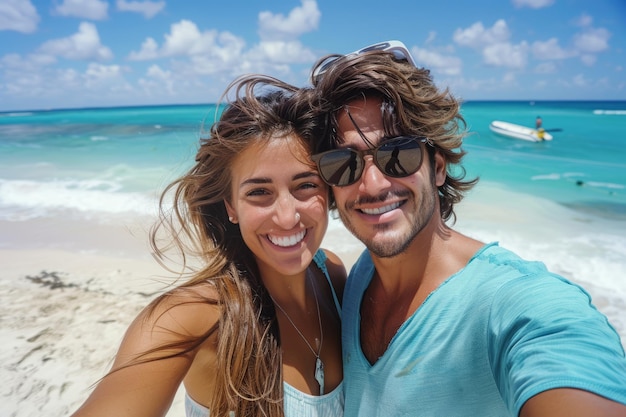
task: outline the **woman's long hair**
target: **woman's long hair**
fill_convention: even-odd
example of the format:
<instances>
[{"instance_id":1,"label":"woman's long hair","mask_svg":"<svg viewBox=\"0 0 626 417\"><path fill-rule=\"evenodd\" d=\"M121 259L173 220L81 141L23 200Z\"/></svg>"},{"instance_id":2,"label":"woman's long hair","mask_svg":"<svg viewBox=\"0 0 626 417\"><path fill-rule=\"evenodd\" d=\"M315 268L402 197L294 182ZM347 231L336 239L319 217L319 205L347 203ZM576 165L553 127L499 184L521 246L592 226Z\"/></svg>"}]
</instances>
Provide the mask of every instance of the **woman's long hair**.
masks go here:
<instances>
[{"instance_id":1,"label":"woman's long hair","mask_svg":"<svg viewBox=\"0 0 626 417\"><path fill-rule=\"evenodd\" d=\"M307 149L312 150L320 126L310 107L310 89L299 89L270 77L260 76L247 76L234 81L223 95L234 94L234 98L227 105L218 121L210 129L208 137L201 139L194 166L185 174L167 187L160 198L160 220L151 231L151 244L158 259L167 259L170 248L176 248L184 267L188 267L194 259L199 259L201 264L194 268L190 278L175 290L187 293L186 289L199 285L212 285L218 295L213 299L199 299L188 301L210 303L219 307L221 315L218 323L199 338L185 338L179 342L148 352L150 360L183 355L197 348L213 334L217 336L218 371L206 377L214 380L214 392L209 406L211 415L223 416L234 410L236 417L253 416L283 416L282 361L274 309L261 280L253 254L244 243L238 225L230 223L224 202L231 198L231 169L234 159L251 145L256 143L294 136L300 139ZM151 311L168 296L167 294L153 301Z\"/></svg>"}]
</instances>

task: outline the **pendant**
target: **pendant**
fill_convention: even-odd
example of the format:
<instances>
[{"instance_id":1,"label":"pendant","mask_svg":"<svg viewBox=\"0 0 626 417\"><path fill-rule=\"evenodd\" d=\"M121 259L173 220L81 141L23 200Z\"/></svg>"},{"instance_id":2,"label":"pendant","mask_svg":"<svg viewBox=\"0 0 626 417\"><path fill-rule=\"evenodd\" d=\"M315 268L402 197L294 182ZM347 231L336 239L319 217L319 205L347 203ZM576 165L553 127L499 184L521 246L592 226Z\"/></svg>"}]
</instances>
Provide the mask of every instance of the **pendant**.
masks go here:
<instances>
[{"instance_id":1,"label":"pendant","mask_svg":"<svg viewBox=\"0 0 626 417\"><path fill-rule=\"evenodd\" d=\"M315 373L314 376L320 387L320 395L324 395L324 365L320 358L318 356L316 359Z\"/></svg>"}]
</instances>

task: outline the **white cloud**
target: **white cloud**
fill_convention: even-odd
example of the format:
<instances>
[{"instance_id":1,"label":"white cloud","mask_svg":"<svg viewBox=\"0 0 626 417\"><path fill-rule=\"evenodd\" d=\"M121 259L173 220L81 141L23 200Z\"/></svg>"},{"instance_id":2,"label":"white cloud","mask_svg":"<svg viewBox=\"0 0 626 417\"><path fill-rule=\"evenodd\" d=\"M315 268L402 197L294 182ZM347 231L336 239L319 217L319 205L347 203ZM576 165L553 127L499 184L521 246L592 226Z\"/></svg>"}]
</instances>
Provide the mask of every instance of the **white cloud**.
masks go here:
<instances>
[{"instance_id":1,"label":"white cloud","mask_svg":"<svg viewBox=\"0 0 626 417\"><path fill-rule=\"evenodd\" d=\"M503 75L502 80L505 84L515 84L517 80L515 73L511 72L508 72Z\"/></svg>"},{"instance_id":2,"label":"white cloud","mask_svg":"<svg viewBox=\"0 0 626 417\"><path fill-rule=\"evenodd\" d=\"M99 61L111 59L114 55L109 48L101 45L99 35L96 26L88 22L82 22L79 26L78 32L66 38L56 39L45 42L39 49L40 53L48 54L54 56L59 56L67 59L76 60L95 60Z\"/></svg>"},{"instance_id":3,"label":"white cloud","mask_svg":"<svg viewBox=\"0 0 626 417\"><path fill-rule=\"evenodd\" d=\"M30 0L3 0L0 4L0 30L11 30L23 33L33 33L37 28L40 18L35 8L32 4Z\"/></svg>"},{"instance_id":4,"label":"white cloud","mask_svg":"<svg viewBox=\"0 0 626 417\"><path fill-rule=\"evenodd\" d=\"M31 62L27 60L23 59L21 55L14 53L4 55L0 59L0 66L5 70L12 70L16 69L23 68L27 71L31 70L34 67L39 67L37 66L33 66Z\"/></svg>"},{"instance_id":5,"label":"white cloud","mask_svg":"<svg viewBox=\"0 0 626 417\"><path fill-rule=\"evenodd\" d=\"M426 44L430 44L431 43L436 39L437 33L434 31L429 31L428 36L424 43Z\"/></svg>"},{"instance_id":6,"label":"white cloud","mask_svg":"<svg viewBox=\"0 0 626 417\"><path fill-rule=\"evenodd\" d=\"M146 78L141 78L139 81L139 85L148 93L159 90L164 90L171 95L175 95L174 81L171 71L163 70L159 65L151 65L146 73Z\"/></svg>"},{"instance_id":7,"label":"white cloud","mask_svg":"<svg viewBox=\"0 0 626 417\"><path fill-rule=\"evenodd\" d=\"M411 52L418 64L425 66L445 75L460 75L462 68L462 62L460 58L453 56L449 56L443 55L435 51L414 47Z\"/></svg>"},{"instance_id":8,"label":"white cloud","mask_svg":"<svg viewBox=\"0 0 626 417\"><path fill-rule=\"evenodd\" d=\"M279 41L264 41L250 51L249 55L259 62L266 60L274 64L285 64L297 62L309 62L313 61L318 57L306 48L298 41L287 42Z\"/></svg>"},{"instance_id":9,"label":"white cloud","mask_svg":"<svg viewBox=\"0 0 626 417\"><path fill-rule=\"evenodd\" d=\"M458 29L454 32L453 39L458 45L470 47L481 51L485 63L491 66L515 69L521 69L526 66L529 48L528 44L525 41L518 44L512 44L508 41L511 36L509 29L506 23L503 19L498 19L491 28L485 28L481 22L475 23L466 29Z\"/></svg>"},{"instance_id":10,"label":"white cloud","mask_svg":"<svg viewBox=\"0 0 626 417\"><path fill-rule=\"evenodd\" d=\"M510 32L506 23L503 19L498 19L491 28L487 29L483 26L482 22L478 22L466 29L456 29L453 36L455 42L460 45L478 49L493 44L506 42L510 37Z\"/></svg>"},{"instance_id":11,"label":"white cloud","mask_svg":"<svg viewBox=\"0 0 626 417\"><path fill-rule=\"evenodd\" d=\"M243 50L246 45L243 39L231 33L214 30L201 31L194 22L187 20L182 20L170 26L170 32L164 35L164 41L161 46L152 38L147 38L143 43L140 50L131 52L128 58L132 60L152 60L162 58L187 57L192 61L172 63L178 71L183 71L187 74L211 74L219 72L226 72L233 75L245 72L260 72L264 70L273 69L283 72L289 69L283 65L298 62L313 62L317 56L296 40L286 41L262 41L247 51Z\"/></svg>"},{"instance_id":12,"label":"white cloud","mask_svg":"<svg viewBox=\"0 0 626 417\"><path fill-rule=\"evenodd\" d=\"M86 75L90 77L99 79L116 77L122 73L122 67L119 65L106 65L95 63L90 63L86 71Z\"/></svg>"},{"instance_id":13,"label":"white cloud","mask_svg":"<svg viewBox=\"0 0 626 417\"><path fill-rule=\"evenodd\" d=\"M202 31L192 20L182 20L171 25L170 31L163 36L163 41L160 45L154 38L146 38L138 51L131 52L128 56L129 60L140 61L171 58L168 69L172 71L171 81L189 83L197 76L216 75L230 79L243 73L255 72L285 76L291 76L291 63L311 63L318 57L295 38L301 34L317 27L321 15L314 0L303 0L301 6L292 9L287 16L265 12L259 14L259 30L261 42L246 49L246 40L229 32L220 32L214 29ZM142 86L147 86L154 82L153 78L149 75L142 78Z\"/></svg>"},{"instance_id":14,"label":"white cloud","mask_svg":"<svg viewBox=\"0 0 626 417\"><path fill-rule=\"evenodd\" d=\"M315 0L302 0L302 6L292 9L287 17L281 14L274 14L269 11L259 12L259 33L261 40L272 41L293 39L304 33L317 29L321 15Z\"/></svg>"},{"instance_id":15,"label":"white cloud","mask_svg":"<svg viewBox=\"0 0 626 417\"><path fill-rule=\"evenodd\" d=\"M207 53L215 46L216 40L218 33L216 30L209 30L201 33L196 24L188 20L183 20L178 23L172 25L170 33L165 35L165 43L163 44L162 51L165 56L189 55Z\"/></svg>"},{"instance_id":16,"label":"white cloud","mask_svg":"<svg viewBox=\"0 0 626 417\"><path fill-rule=\"evenodd\" d=\"M564 50L559 44L558 39L552 38L544 42L538 40L532 44L532 52L534 57L538 59L545 60L557 60L569 58L575 55L573 52Z\"/></svg>"},{"instance_id":17,"label":"white cloud","mask_svg":"<svg viewBox=\"0 0 626 417\"><path fill-rule=\"evenodd\" d=\"M579 87L584 87L588 85L588 82L582 74L577 74L579 75L575 75L572 79L572 84Z\"/></svg>"},{"instance_id":18,"label":"white cloud","mask_svg":"<svg viewBox=\"0 0 626 417\"><path fill-rule=\"evenodd\" d=\"M529 8L538 9L550 6L556 1L554 0L512 0L513 5L518 8L529 7Z\"/></svg>"},{"instance_id":19,"label":"white cloud","mask_svg":"<svg viewBox=\"0 0 626 417\"><path fill-rule=\"evenodd\" d=\"M535 68L534 72L540 74L549 74L556 73L557 69L556 63L552 62L543 62L538 65Z\"/></svg>"},{"instance_id":20,"label":"white cloud","mask_svg":"<svg viewBox=\"0 0 626 417\"><path fill-rule=\"evenodd\" d=\"M157 65L153 65L151 66L150 66L146 73L148 77L163 81L171 78L171 71L167 71L162 69L162 68Z\"/></svg>"},{"instance_id":21,"label":"white cloud","mask_svg":"<svg viewBox=\"0 0 626 417\"><path fill-rule=\"evenodd\" d=\"M608 49L608 40L611 35L606 29L602 28L595 29L593 28L588 28L583 32L574 36L574 44L577 49L583 53L597 53Z\"/></svg>"},{"instance_id":22,"label":"white cloud","mask_svg":"<svg viewBox=\"0 0 626 417\"><path fill-rule=\"evenodd\" d=\"M164 35L165 41L160 49L155 39L147 38L143 43L140 52L131 52L128 59L137 60L142 60L166 57L199 55L204 54L221 56L225 56L229 55L227 51L221 51L234 46L239 51L239 46L232 44L244 44L243 40L227 32L221 33L215 30L210 30L201 32L193 21L186 20L182 20L171 25L170 32ZM226 45L222 47L218 46L220 41L225 41Z\"/></svg>"},{"instance_id":23,"label":"white cloud","mask_svg":"<svg viewBox=\"0 0 626 417\"><path fill-rule=\"evenodd\" d=\"M107 18L108 6L109 6L107 1L97 0L63 0L63 3L59 5L55 8L55 12L63 16L68 16L93 20L103 20Z\"/></svg>"},{"instance_id":24,"label":"white cloud","mask_svg":"<svg viewBox=\"0 0 626 417\"><path fill-rule=\"evenodd\" d=\"M156 2L152 1L135 1L117 0L116 5L118 10L123 11L136 12L144 15L145 19L150 19L153 17L165 8L165 1L160 1Z\"/></svg>"},{"instance_id":25,"label":"white cloud","mask_svg":"<svg viewBox=\"0 0 626 417\"><path fill-rule=\"evenodd\" d=\"M576 26L585 27L591 26L593 22L593 18L587 14L583 13L574 23Z\"/></svg>"},{"instance_id":26,"label":"white cloud","mask_svg":"<svg viewBox=\"0 0 626 417\"><path fill-rule=\"evenodd\" d=\"M528 45L523 41L520 45L514 45L507 43L500 43L487 46L483 51L483 60L489 65L500 67L504 67L516 69L520 69L525 67L527 60Z\"/></svg>"},{"instance_id":27,"label":"white cloud","mask_svg":"<svg viewBox=\"0 0 626 417\"><path fill-rule=\"evenodd\" d=\"M585 65L590 67L594 65L597 60L597 57L594 55L586 54L582 54L580 58L582 63Z\"/></svg>"},{"instance_id":28,"label":"white cloud","mask_svg":"<svg viewBox=\"0 0 626 417\"><path fill-rule=\"evenodd\" d=\"M10 71L18 71L23 73L39 71L42 68L57 61L54 57L47 54L31 54L24 58L20 54L12 53L3 56L0 60L0 67Z\"/></svg>"},{"instance_id":29,"label":"white cloud","mask_svg":"<svg viewBox=\"0 0 626 417\"><path fill-rule=\"evenodd\" d=\"M181 56L208 53L215 47L218 32L214 30L201 32L193 21L186 20L182 20L171 25L170 32L164 35L165 40L162 47L159 47L156 41L152 38L147 38L142 44L140 51L136 52L134 51L129 54L129 60L148 60L165 57Z\"/></svg>"},{"instance_id":30,"label":"white cloud","mask_svg":"<svg viewBox=\"0 0 626 417\"><path fill-rule=\"evenodd\" d=\"M186 74L209 74L230 69L235 70L242 65L242 54L246 43L243 39L228 32L220 32L213 30L201 32L195 23L188 20L182 20L170 26L170 32L164 35L164 41L162 47L152 38L148 38L143 42L140 50L131 52L128 57L129 60L138 61L153 60L163 58L189 57L192 62L176 63L171 63Z\"/></svg>"},{"instance_id":31,"label":"white cloud","mask_svg":"<svg viewBox=\"0 0 626 417\"><path fill-rule=\"evenodd\" d=\"M142 43L140 51L137 52L133 51L129 54L128 59L132 61L151 60L159 58L158 44L153 38L149 37Z\"/></svg>"}]
</instances>

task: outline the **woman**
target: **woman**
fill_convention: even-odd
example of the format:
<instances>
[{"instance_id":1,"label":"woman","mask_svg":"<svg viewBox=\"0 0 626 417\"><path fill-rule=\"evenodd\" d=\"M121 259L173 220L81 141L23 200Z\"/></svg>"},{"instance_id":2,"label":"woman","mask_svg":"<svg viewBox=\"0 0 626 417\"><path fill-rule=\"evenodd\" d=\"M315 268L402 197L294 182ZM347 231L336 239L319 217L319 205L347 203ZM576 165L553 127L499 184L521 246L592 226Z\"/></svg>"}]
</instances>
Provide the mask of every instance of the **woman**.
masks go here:
<instances>
[{"instance_id":1,"label":"woman","mask_svg":"<svg viewBox=\"0 0 626 417\"><path fill-rule=\"evenodd\" d=\"M341 416L343 405L339 303L347 271L335 255L319 249L328 221L328 190L310 159L313 142L323 127L310 110L308 92L268 77L250 76L234 82L224 95L234 91L235 97L212 128L208 139L203 139L191 171L167 187L161 198L161 220L150 236L158 258L165 260L165 252L172 242L179 250L184 267L193 269L189 280L156 299L130 324L110 372L104 377L74 416L165 416L181 381L186 389L187 416L244 416ZM169 194L173 192L174 204L168 216L166 209ZM201 264L192 268L187 259L196 255ZM163 232L174 241L162 240Z\"/></svg>"}]
</instances>

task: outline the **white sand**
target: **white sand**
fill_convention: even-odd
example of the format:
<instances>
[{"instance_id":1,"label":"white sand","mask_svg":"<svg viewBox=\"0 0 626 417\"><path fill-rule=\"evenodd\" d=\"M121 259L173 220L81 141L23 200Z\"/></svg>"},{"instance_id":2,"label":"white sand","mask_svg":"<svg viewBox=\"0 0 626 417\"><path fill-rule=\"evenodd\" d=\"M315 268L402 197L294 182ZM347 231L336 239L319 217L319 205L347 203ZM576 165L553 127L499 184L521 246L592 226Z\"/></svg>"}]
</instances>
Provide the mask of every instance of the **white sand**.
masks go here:
<instances>
[{"instance_id":1,"label":"white sand","mask_svg":"<svg viewBox=\"0 0 626 417\"><path fill-rule=\"evenodd\" d=\"M94 383L106 373L127 327L139 311L172 281L172 274L168 273L151 258L144 225L138 224L117 227L101 226L92 222L39 219L25 223L0 222L0 263L3 267L0 276L0 341L0 359L3 383L0 389L0 417L67 416L77 409L87 397ZM361 245L344 230L335 227L329 233L329 237L335 236L339 249L334 251L347 261L354 260ZM184 417L182 390L180 390L167 417Z\"/></svg>"},{"instance_id":2,"label":"white sand","mask_svg":"<svg viewBox=\"0 0 626 417\"><path fill-rule=\"evenodd\" d=\"M0 276L0 355L3 383L0 389L0 417L67 416L84 401L94 384L108 369L126 328L135 316L168 282L164 270L150 257L144 224L137 219L127 220L119 227L103 226L91 221L71 221L60 219L23 222L0 222L0 262L2 269ZM516 251L517 242L502 226L514 214L514 208L496 211L476 199L470 200L461 212L458 227L483 240L500 240L502 244ZM626 295L623 288L612 289L604 285L586 284L600 310L604 311L626 341ZM332 221L323 245L337 253L349 267L363 247L337 221ZM181 390L168 417L184 416ZM557 272L567 273L566 268L556 263ZM534 245L520 245L520 249L529 251ZM533 257L537 254L531 251L521 255Z\"/></svg>"}]
</instances>

